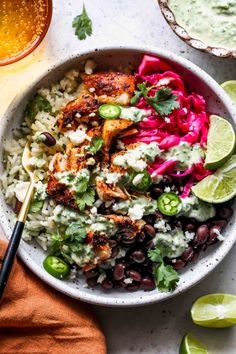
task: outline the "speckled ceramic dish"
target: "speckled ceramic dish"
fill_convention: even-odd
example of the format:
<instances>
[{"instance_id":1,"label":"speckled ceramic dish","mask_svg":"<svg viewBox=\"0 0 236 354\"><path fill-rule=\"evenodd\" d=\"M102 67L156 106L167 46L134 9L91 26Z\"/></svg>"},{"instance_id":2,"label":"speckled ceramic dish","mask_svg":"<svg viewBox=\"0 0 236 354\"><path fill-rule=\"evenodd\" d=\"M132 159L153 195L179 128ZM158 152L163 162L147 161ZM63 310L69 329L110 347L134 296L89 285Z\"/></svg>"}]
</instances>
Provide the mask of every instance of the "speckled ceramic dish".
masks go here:
<instances>
[{"instance_id":1,"label":"speckled ceramic dish","mask_svg":"<svg viewBox=\"0 0 236 354\"><path fill-rule=\"evenodd\" d=\"M236 120L236 109L232 102L220 86L207 74L198 67L187 60L180 57L170 52L153 48L131 48L117 47L111 48L96 49L91 52L84 52L73 56L59 63L51 68L35 82L28 87L24 92L19 94L12 103L3 117L1 117L0 135L1 151L4 140L11 135L11 131L13 127L19 127L23 117L23 112L28 101L31 98L38 88L44 87L55 82L64 76L67 71L73 68L82 68L87 58L95 58L99 68L107 69L111 68L115 69L122 65L132 64L136 67L145 53L156 55L162 58L179 72L184 78L190 89L200 93L206 98L208 110L219 114L235 124ZM156 290L150 292L138 291L133 293L115 289L109 292L105 292L99 289L91 289L87 287L83 278L81 278L76 281L62 281L52 277L42 268L42 262L45 257L45 253L37 244L21 242L19 253L20 257L31 270L44 281L58 290L72 297L88 302L101 305L114 306L131 306L148 304L161 301L177 295L191 287L201 280L214 269L217 265L227 254L236 240L236 223L233 217L224 232L225 241L210 247L210 249L203 253L196 263L192 263L191 266L183 269L178 287L173 293L161 293ZM0 216L1 224L7 237L10 237L13 224L10 219L13 212L5 203L3 194L1 192L0 199Z\"/></svg>"},{"instance_id":2,"label":"speckled ceramic dish","mask_svg":"<svg viewBox=\"0 0 236 354\"><path fill-rule=\"evenodd\" d=\"M165 19L173 31L186 43L194 48L221 58L236 58L236 50L231 50L223 48L217 47L213 47L208 45L202 41L191 36L189 34L183 27L178 24L175 18L175 16L173 12L170 8L168 4L168 0L157 0L159 4L162 13Z\"/></svg>"}]
</instances>

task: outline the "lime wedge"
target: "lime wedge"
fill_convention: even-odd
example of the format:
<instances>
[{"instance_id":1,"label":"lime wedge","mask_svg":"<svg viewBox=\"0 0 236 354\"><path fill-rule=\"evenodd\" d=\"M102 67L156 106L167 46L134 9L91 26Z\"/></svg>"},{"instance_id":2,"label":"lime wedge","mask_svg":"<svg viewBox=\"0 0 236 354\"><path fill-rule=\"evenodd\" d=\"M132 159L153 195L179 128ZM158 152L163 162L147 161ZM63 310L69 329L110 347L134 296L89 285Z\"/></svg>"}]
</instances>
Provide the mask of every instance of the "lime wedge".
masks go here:
<instances>
[{"instance_id":1,"label":"lime wedge","mask_svg":"<svg viewBox=\"0 0 236 354\"><path fill-rule=\"evenodd\" d=\"M180 346L179 354L209 354L208 350L207 349L204 344L203 344L199 341L188 334L186 334L183 338L183 339Z\"/></svg>"},{"instance_id":2,"label":"lime wedge","mask_svg":"<svg viewBox=\"0 0 236 354\"><path fill-rule=\"evenodd\" d=\"M235 147L235 133L231 124L226 120L216 115L210 115L210 127L208 135L207 148L206 157L204 167L209 170L216 169L226 162L229 157L233 154Z\"/></svg>"},{"instance_id":3,"label":"lime wedge","mask_svg":"<svg viewBox=\"0 0 236 354\"><path fill-rule=\"evenodd\" d=\"M231 81L227 81L221 84L222 87L230 97L235 104L236 102L236 80L229 80Z\"/></svg>"},{"instance_id":4,"label":"lime wedge","mask_svg":"<svg viewBox=\"0 0 236 354\"><path fill-rule=\"evenodd\" d=\"M194 303L191 309L191 316L194 323L203 327L218 328L230 327L236 324L236 297L235 295L220 293L216 293L203 296L197 299Z\"/></svg>"},{"instance_id":5,"label":"lime wedge","mask_svg":"<svg viewBox=\"0 0 236 354\"><path fill-rule=\"evenodd\" d=\"M233 198L236 194L236 155L233 155L226 163L213 174L206 177L195 185L191 189L194 194L200 199L207 202L216 204L225 202Z\"/></svg>"}]
</instances>

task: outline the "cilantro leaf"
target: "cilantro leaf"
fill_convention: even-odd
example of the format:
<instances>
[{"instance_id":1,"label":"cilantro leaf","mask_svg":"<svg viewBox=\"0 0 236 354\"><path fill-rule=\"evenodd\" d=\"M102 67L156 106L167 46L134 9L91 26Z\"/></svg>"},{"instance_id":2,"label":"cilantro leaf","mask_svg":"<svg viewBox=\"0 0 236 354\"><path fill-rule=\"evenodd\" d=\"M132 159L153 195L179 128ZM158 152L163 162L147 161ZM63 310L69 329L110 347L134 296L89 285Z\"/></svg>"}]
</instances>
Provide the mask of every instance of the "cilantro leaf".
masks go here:
<instances>
[{"instance_id":1,"label":"cilantro leaf","mask_svg":"<svg viewBox=\"0 0 236 354\"><path fill-rule=\"evenodd\" d=\"M146 99L148 104L150 104L160 116L165 116L169 114L175 109L180 107L178 102L177 99L177 95L172 94L172 90L170 88L166 87L161 87L160 89L156 91L154 96L152 97L147 96Z\"/></svg>"},{"instance_id":2,"label":"cilantro leaf","mask_svg":"<svg viewBox=\"0 0 236 354\"><path fill-rule=\"evenodd\" d=\"M88 151L86 152L89 152L93 154L95 154L100 150L104 143L104 139L102 137L98 136L92 139L91 144L86 150Z\"/></svg>"},{"instance_id":3,"label":"cilantro leaf","mask_svg":"<svg viewBox=\"0 0 236 354\"><path fill-rule=\"evenodd\" d=\"M161 250L157 248L150 250L148 250L148 255L149 259L153 262L159 263L162 262L163 258Z\"/></svg>"},{"instance_id":4,"label":"cilantro leaf","mask_svg":"<svg viewBox=\"0 0 236 354\"><path fill-rule=\"evenodd\" d=\"M147 87L147 83L145 82L137 85L138 89L133 97L131 101L132 104L136 104L139 101L140 97L144 97L149 105L151 105L160 116L165 116L171 113L174 109L179 108L178 96L174 94L173 94L171 89L167 87L162 87L157 90L154 95L155 96L150 96L148 95L149 91L157 87L155 86Z\"/></svg>"},{"instance_id":5,"label":"cilantro leaf","mask_svg":"<svg viewBox=\"0 0 236 354\"><path fill-rule=\"evenodd\" d=\"M132 97L130 102L132 106L133 105L136 105L141 97L142 97L142 92L140 91L135 90L134 92L134 96Z\"/></svg>"},{"instance_id":6,"label":"cilantro leaf","mask_svg":"<svg viewBox=\"0 0 236 354\"><path fill-rule=\"evenodd\" d=\"M79 40L83 40L86 39L87 36L91 36L92 32L92 22L90 18L88 16L84 4L82 13L74 18L72 25L73 28L75 28L75 33Z\"/></svg>"},{"instance_id":7,"label":"cilantro leaf","mask_svg":"<svg viewBox=\"0 0 236 354\"><path fill-rule=\"evenodd\" d=\"M37 199L33 201L30 206L30 212L35 213L36 213L42 209L44 202L43 200L37 200Z\"/></svg>"},{"instance_id":8,"label":"cilantro leaf","mask_svg":"<svg viewBox=\"0 0 236 354\"><path fill-rule=\"evenodd\" d=\"M65 232L66 239L68 237L73 241L75 240L79 242L83 241L83 240L87 234L86 229L82 227L80 223L74 222L72 222L68 227Z\"/></svg>"},{"instance_id":9,"label":"cilantro leaf","mask_svg":"<svg viewBox=\"0 0 236 354\"><path fill-rule=\"evenodd\" d=\"M52 107L49 101L40 94L38 92L34 97L27 105L25 111L26 116L32 120L34 119L38 112L44 111L45 112L51 112L52 108Z\"/></svg>"},{"instance_id":10,"label":"cilantro leaf","mask_svg":"<svg viewBox=\"0 0 236 354\"><path fill-rule=\"evenodd\" d=\"M74 186L76 193L82 193L86 192L87 188L88 188L89 178L86 176L78 176L75 181L74 184Z\"/></svg>"},{"instance_id":11,"label":"cilantro leaf","mask_svg":"<svg viewBox=\"0 0 236 354\"><path fill-rule=\"evenodd\" d=\"M93 188L89 188L86 192L81 194L82 193L76 193L75 192L74 197L79 208L82 212L84 210L86 206L92 206L95 200L95 191Z\"/></svg>"},{"instance_id":12,"label":"cilantro leaf","mask_svg":"<svg viewBox=\"0 0 236 354\"><path fill-rule=\"evenodd\" d=\"M176 287L179 280L179 275L174 269L171 265L165 265L163 261L162 261L160 265L155 268L154 272L156 280L157 287L159 291L164 292L173 291Z\"/></svg>"}]
</instances>

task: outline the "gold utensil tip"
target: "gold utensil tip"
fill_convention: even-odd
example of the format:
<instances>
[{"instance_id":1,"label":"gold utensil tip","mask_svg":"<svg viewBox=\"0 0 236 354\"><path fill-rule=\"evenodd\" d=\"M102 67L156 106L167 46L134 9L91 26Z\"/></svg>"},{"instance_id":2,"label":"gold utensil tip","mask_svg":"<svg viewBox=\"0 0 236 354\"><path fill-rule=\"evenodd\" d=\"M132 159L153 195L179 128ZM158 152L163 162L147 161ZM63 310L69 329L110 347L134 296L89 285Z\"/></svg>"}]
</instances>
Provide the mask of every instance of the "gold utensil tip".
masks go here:
<instances>
[{"instance_id":1,"label":"gold utensil tip","mask_svg":"<svg viewBox=\"0 0 236 354\"><path fill-rule=\"evenodd\" d=\"M18 221L25 223L32 198L33 196L35 185L38 179L34 174L32 167L30 164L31 153L30 148L30 144L28 141L24 149L22 157L22 166L29 176L30 180L30 184L27 191L25 198L18 216Z\"/></svg>"}]
</instances>

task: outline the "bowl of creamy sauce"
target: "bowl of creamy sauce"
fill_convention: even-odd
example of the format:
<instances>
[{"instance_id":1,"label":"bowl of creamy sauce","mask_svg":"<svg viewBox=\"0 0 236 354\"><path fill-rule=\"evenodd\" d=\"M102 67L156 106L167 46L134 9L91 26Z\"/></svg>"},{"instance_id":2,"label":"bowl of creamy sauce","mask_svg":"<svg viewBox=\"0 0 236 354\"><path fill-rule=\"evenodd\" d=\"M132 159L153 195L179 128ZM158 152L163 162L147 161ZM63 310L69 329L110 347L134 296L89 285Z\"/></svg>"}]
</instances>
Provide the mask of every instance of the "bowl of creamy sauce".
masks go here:
<instances>
[{"instance_id":1,"label":"bowl of creamy sauce","mask_svg":"<svg viewBox=\"0 0 236 354\"><path fill-rule=\"evenodd\" d=\"M175 33L188 44L195 48L212 54L219 57L236 57L236 0L158 0L162 12L166 20Z\"/></svg>"},{"instance_id":2,"label":"bowl of creamy sauce","mask_svg":"<svg viewBox=\"0 0 236 354\"><path fill-rule=\"evenodd\" d=\"M39 45L46 34L50 24L52 15L52 0L0 0L0 66L1 66L13 63L23 58L29 54Z\"/></svg>"}]
</instances>

